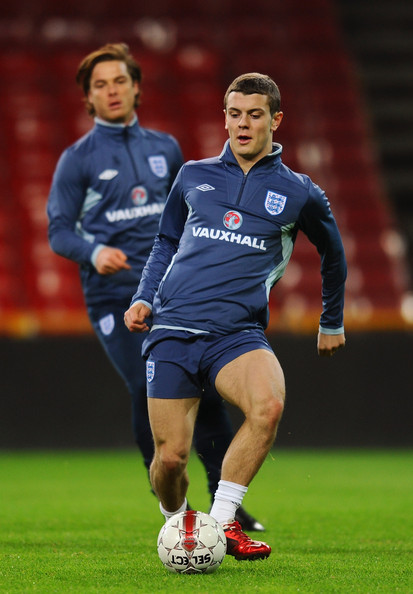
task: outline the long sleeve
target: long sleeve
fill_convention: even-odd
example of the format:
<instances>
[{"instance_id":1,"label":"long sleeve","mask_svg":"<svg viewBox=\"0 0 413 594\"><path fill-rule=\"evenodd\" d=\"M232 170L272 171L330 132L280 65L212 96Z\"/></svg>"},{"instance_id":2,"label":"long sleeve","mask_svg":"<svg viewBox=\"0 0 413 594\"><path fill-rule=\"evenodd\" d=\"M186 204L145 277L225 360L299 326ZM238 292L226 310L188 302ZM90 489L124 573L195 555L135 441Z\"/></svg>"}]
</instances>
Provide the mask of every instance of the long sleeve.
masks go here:
<instances>
[{"instance_id":1,"label":"long sleeve","mask_svg":"<svg viewBox=\"0 0 413 594\"><path fill-rule=\"evenodd\" d=\"M181 182L184 166L178 174L173 185L165 205L165 208L160 220L159 231L157 235L150 255L141 276L141 280L136 293L132 299L132 303L141 300L146 302L152 304L154 296L178 249L180 240L186 220L188 216L188 209L183 196L182 186Z\"/></svg>"},{"instance_id":2,"label":"long sleeve","mask_svg":"<svg viewBox=\"0 0 413 594\"><path fill-rule=\"evenodd\" d=\"M76 230L77 223L82 218L82 210L85 200L88 199L86 185L83 181L81 164L76 158L72 151L66 150L59 160L54 174L47 207L47 212L49 220L49 240L52 249L58 254L81 264L90 263L92 254L98 244L92 236L85 235L81 236Z\"/></svg>"},{"instance_id":3,"label":"long sleeve","mask_svg":"<svg viewBox=\"0 0 413 594\"><path fill-rule=\"evenodd\" d=\"M322 297L323 310L320 320L320 328L335 331L341 331L343 326L344 291L347 269L344 249L339 231L328 201L323 191L310 181L309 198L303 208L298 221L299 226L318 250L321 259Z\"/></svg>"}]
</instances>

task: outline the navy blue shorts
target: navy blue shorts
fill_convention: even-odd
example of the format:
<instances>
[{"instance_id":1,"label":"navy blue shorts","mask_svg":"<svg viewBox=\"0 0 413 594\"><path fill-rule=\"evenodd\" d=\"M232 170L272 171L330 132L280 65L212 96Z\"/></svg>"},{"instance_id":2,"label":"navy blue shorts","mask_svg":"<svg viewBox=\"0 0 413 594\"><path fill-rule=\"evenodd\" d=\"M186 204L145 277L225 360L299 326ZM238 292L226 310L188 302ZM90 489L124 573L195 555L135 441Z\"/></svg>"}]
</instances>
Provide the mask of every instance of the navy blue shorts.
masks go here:
<instances>
[{"instance_id":1,"label":"navy blue shorts","mask_svg":"<svg viewBox=\"0 0 413 594\"><path fill-rule=\"evenodd\" d=\"M256 329L234 333L229 335L207 334L196 334L184 331L174 331L163 329L156 329L150 333L144 341L142 353L146 361L147 394L149 398L176 399L184 398L201 397L204 389L209 385L215 386L215 379L221 368L244 353L258 349L265 349L273 352L271 347L263 331Z\"/></svg>"}]
</instances>

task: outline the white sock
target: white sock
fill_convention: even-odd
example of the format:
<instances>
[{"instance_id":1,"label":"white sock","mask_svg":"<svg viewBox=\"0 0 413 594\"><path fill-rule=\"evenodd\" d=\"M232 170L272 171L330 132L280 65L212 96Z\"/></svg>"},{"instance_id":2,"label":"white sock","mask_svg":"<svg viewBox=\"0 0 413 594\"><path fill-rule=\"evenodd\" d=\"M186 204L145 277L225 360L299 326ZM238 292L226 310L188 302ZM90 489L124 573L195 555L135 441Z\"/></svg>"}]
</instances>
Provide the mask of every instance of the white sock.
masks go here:
<instances>
[{"instance_id":1,"label":"white sock","mask_svg":"<svg viewBox=\"0 0 413 594\"><path fill-rule=\"evenodd\" d=\"M186 511L187 507L187 499L185 498L183 503L178 510L171 512L167 510L164 509L161 503L159 503L160 510L161 512L164 516L166 521L173 516L184 511Z\"/></svg>"},{"instance_id":2,"label":"white sock","mask_svg":"<svg viewBox=\"0 0 413 594\"><path fill-rule=\"evenodd\" d=\"M214 496L214 502L210 511L210 515L218 522L222 524L230 523L234 521L236 511L241 504L244 496L248 489L248 487L228 481L220 480L218 484L218 488Z\"/></svg>"}]
</instances>

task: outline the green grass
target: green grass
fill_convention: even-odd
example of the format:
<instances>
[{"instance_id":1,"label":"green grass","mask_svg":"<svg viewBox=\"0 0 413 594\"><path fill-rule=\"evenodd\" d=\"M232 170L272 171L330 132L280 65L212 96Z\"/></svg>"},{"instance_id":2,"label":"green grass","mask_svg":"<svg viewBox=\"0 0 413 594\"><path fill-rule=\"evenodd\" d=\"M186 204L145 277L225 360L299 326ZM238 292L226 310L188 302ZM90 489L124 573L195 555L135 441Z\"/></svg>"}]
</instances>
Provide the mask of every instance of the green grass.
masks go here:
<instances>
[{"instance_id":1,"label":"green grass","mask_svg":"<svg viewBox=\"0 0 413 594\"><path fill-rule=\"evenodd\" d=\"M413 456L411 451L273 451L255 479L244 503L268 528L264 538L274 547L270 559L258 562L238 562L228 556L216 573L209 575L173 575L165 570L157 557L156 540L162 521L156 500L150 493L140 456L135 451L34 453L0 452L0 593L134 593L199 593L299 592L412 593L413 511ZM190 503L194 507L208 512L205 474L199 461L193 456L190 465Z\"/></svg>"}]
</instances>

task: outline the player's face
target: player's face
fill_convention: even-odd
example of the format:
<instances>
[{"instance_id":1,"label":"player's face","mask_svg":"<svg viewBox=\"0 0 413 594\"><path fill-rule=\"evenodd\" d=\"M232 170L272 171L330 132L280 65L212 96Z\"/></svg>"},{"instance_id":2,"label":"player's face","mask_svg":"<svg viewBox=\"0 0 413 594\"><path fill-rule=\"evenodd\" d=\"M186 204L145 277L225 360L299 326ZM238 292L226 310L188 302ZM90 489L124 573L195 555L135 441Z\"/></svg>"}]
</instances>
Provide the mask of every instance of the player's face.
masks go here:
<instances>
[{"instance_id":1,"label":"player's face","mask_svg":"<svg viewBox=\"0 0 413 594\"><path fill-rule=\"evenodd\" d=\"M106 121L113 123L127 123L133 118L135 98L139 90L139 84L133 81L128 71L125 62L115 60L97 63L93 70L90 82L90 89L88 95L88 100L94 107L97 116Z\"/></svg>"},{"instance_id":2,"label":"player's face","mask_svg":"<svg viewBox=\"0 0 413 594\"><path fill-rule=\"evenodd\" d=\"M239 92L231 92L228 97L225 113L225 126L229 133L230 145L235 157L245 173L259 160L272 151L272 140L273 132L278 128L283 116L282 112L277 112L271 116L267 95L256 94L246 95Z\"/></svg>"}]
</instances>

